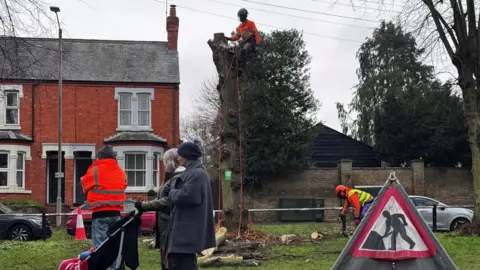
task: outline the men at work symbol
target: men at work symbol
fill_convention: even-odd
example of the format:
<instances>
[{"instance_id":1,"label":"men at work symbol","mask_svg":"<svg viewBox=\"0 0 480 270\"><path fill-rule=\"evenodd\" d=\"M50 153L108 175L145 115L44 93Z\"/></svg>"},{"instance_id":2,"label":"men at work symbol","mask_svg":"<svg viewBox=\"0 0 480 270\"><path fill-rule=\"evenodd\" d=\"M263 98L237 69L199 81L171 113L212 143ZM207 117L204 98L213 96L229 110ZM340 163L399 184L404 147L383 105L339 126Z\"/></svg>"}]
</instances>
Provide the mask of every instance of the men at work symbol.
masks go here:
<instances>
[{"instance_id":1,"label":"men at work symbol","mask_svg":"<svg viewBox=\"0 0 480 270\"><path fill-rule=\"evenodd\" d=\"M382 215L386 218L385 225L385 232L382 238L384 238L391 234L391 246L388 250L396 250L396 238L399 233L402 239L410 245L409 249L413 249L416 243L407 235L406 230L406 226L408 226L405 216L402 214L395 214L391 215L389 211L383 211ZM390 231L392 227L394 230Z\"/></svg>"},{"instance_id":2,"label":"men at work symbol","mask_svg":"<svg viewBox=\"0 0 480 270\"><path fill-rule=\"evenodd\" d=\"M416 244L407 234L406 226L409 226L406 221L405 215L401 214L392 214L386 210L382 212L383 217L385 217L385 231L382 237L378 231L372 230L369 234L366 240L362 246L362 249L377 250L387 250L385 246L384 239L391 235L390 247L388 250L393 251L397 251L397 237L400 233L401 238L410 245L408 249L413 249Z\"/></svg>"}]
</instances>

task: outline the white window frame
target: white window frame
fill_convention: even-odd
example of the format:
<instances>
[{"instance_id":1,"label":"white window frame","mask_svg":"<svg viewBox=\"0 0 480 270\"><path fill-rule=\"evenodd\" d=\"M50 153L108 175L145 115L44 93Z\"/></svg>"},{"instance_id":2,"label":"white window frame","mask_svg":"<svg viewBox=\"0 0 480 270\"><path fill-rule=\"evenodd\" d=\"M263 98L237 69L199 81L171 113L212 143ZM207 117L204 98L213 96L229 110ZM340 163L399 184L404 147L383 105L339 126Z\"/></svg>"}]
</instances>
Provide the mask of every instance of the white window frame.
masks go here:
<instances>
[{"instance_id":1,"label":"white window frame","mask_svg":"<svg viewBox=\"0 0 480 270\"><path fill-rule=\"evenodd\" d=\"M20 151L21 152L17 152L17 158L17 162L15 170L15 176L17 187L17 188L21 189L25 189L25 168L26 170L25 163L25 158L26 154L25 153ZM22 186L20 187L18 186L17 175L20 171L22 174ZM22 156L21 161L23 165L23 169L18 169L18 161L19 161L18 157Z\"/></svg>"},{"instance_id":2,"label":"white window frame","mask_svg":"<svg viewBox=\"0 0 480 270\"><path fill-rule=\"evenodd\" d=\"M161 146L154 146L124 145L121 146L113 146L113 150L117 152L117 161L120 167L125 170L125 154L132 153L137 153L139 152L147 154L147 159L146 168L147 172L146 181L146 187L141 188L135 187L127 186L126 193L147 193L149 190L154 189L153 180L153 165L154 153L158 153L159 162L163 160L164 148ZM161 170L160 163L159 166L159 175L160 177Z\"/></svg>"},{"instance_id":3,"label":"white window frame","mask_svg":"<svg viewBox=\"0 0 480 270\"><path fill-rule=\"evenodd\" d=\"M8 85L4 84L4 85L0 84L0 130L22 130L20 125L21 121L21 100L23 97L23 85ZM7 96L7 92L17 92L17 106L12 108L17 109L18 113L17 119L18 123L16 124L6 124Z\"/></svg>"},{"instance_id":4,"label":"white window frame","mask_svg":"<svg viewBox=\"0 0 480 270\"><path fill-rule=\"evenodd\" d=\"M20 99L18 91L10 90L4 92L5 98L5 126L19 126L20 122ZM7 119L7 110L10 110L8 109L12 109L17 111L17 123L9 124L11 123L6 123ZM15 94L16 98L16 106L9 106L8 103L8 95L11 94Z\"/></svg>"},{"instance_id":5,"label":"white window frame","mask_svg":"<svg viewBox=\"0 0 480 270\"><path fill-rule=\"evenodd\" d=\"M118 125L120 128L123 127L131 127L133 123L133 95L129 93L122 93L119 95L118 106ZM130 112L130 125L122 125L121 120L122 120L121 113L124 112ZM125 109L121 109L121 102L122 96L126 98L130 98L130 108L129 110Z\"/></svg>"},{"instance_id":6,"label":"white window frame","mask_svg":"<svg viewBox=\"0 0 480 270\"><path fill-rule=\"evenodd\" d=\"M160 183L160 157L159 159L160 153L155 152L154 154L153 152L152 167L152 172L153 172L155 177L153 179L153 174L152 177L153 185L155 188L159 187ZM155 162L157 164L157 168L155 170L155 165L154 167Z\"/></svg>"},{"instance_id":7,"label":"white window frame","mask_svg":"<svg viewBox=\"0 0 480 270\"><path fill-rule=\"evenodd\" d=\"M8 154L8 166L7 170L1 168L1 171L7 171L7 186L0 186L0 194L5 193L31 194L33 192L30 190L26 190L27 181L26 177L26 173L28 165L27 163L32 161L30 146L22 145L0 145L0 153ZM18 187L16 178L17 174L17 168L18 154L23 154L23 183L23 187Z\"/></svg>"},{"instance_id":8,"label":"white window frame","mask_svg":"<svg viewBox=\"0 0 480 270\"><path fill-rule=\"evenodd\" d=\"M8 188L9 184L9 170L11 166L9 159L9 151L0 151L0 155L6 155L7 157L7 167L5 168L1 168L0 166L0 172L6 172L7 174L7 181L6 185L0 185L0 188Z\"/></svg>"},{"instance_id":9,"label":"white window frame","mask_svg":"<svg viewBox=\"0 0 480 270\"><path fill-rule=\"evenodd\" d=\"M150 94L148 93L138 93L137 96L137 100L139 100L139 97L144 95L145 97L146 95L149 100L148 105L148 109L146 110L140 110L139 101L137 104L137 120L138 126L142 128L145 127L151 127L151 105ZM147 125L140 125L140 112L147 112L148 114L148 120Z\"/></svg>"},{"instance_id":10,"label":"white window frame","mask_svg":"<svg viewBox=\"0 0 480 270\"><path fill-rule=\"evenodd\" d=\"M115 90L115 98L118 102L117 111L118 122L118 126L117 131L153 131L152 126L152 102L154 99L154 88L126 88L116 87ZM131 94L132 96L131 105L132 103L131 126L120 125L120 94ZM149 120L147 126L140 126L138 123L139 116L138 111L139 106L138 101L138 96L142 94L149 95Z\"/></svg>"},{"instance_id":11,"label":"white window frame","mask_svg":"<svg viewBox=\"0 0 480 270\"><path fill-rule=\"evenodd\" d=\"M125 159L125 165L124 169L127 176L129 171L138 172L144 172L144 181L145 185L141 186L133 186L130 188L135 189L142 189L140 190L146 189L148 185L147 180L148 176L147 175L149 172L147 164L148 162L147 155L149 154L145 152L141 152L139 151L137 152L131 151L124 153ZM133 169L127 169L127 165L126 158L127 155L140 155L144 156L145 161L144 159L145 168L143 169L138 169L136 168L132 170ZM136 166L136 161L135 163L135 168ZM128 180L127 178L127 182L128 184ZM136 184L136 180L135 178L135 182Z\"/></svg>"}]
</instances>

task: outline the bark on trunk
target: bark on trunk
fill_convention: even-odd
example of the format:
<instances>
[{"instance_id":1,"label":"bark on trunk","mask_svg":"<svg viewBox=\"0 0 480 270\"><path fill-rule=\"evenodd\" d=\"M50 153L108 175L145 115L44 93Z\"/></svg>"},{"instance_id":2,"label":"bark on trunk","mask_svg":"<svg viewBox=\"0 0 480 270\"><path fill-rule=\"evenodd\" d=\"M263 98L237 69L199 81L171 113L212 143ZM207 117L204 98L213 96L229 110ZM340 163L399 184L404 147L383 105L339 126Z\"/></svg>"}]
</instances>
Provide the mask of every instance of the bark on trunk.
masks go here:
<instances>
[{"instance_id":1,"label":"bark on trunk","mask_svg":"<svg viewBox=\"0 0 480 270\"><path fill-rule=\"evenodd\" d=\"M213 40L207 41L212 50L214 63L218 72L219 82L217 88L220 95L220 101L221 143L221 158L220 162L221 172L219 179L222 183L222 206L224 221L224 226L230 231L237 231L240 220L240 206L241 202L240 189L240 184L242 180L240 177L240 143L239 139L241 135L239 127L239 102L237 96L237 87L241 88L240 93L244 91L244 85L238 77L239 74L235 56L235 49L228 46L223 33L216 33ZM224 173L231 170L232 174L231 180L225 180ZM242 228L245 228L246 223L242 221Z\"/></svg>"},{"instance_id":2,"label":"bark on trunk","mask_svg":"<svg viewBox=\"0 0 480 270\"><path fill-rule=\"evenodd\" d=\"M475 203L475 211L473 223L473 231L476 233L480 233L480 147L479 143L480 129L480 120L478 110L477 98L478 92L477 85L474 78L473 73L464 66L459 66L459 84L462 90L465 107L465 111L468 128L468 137L472 158L472 172Z\"/></svg>"},{"instance_id":3,"label":"bark on trunk","mask_svg":"<svg viewBox=\"0 0 480 270\"><path fill-rule=\"evenodd\" d=\"M470 147L472 158L472 172L474 192L475 202L475 212L473 225L473 231L476 233L480 233L480 149L479 145L480 125L480 120L477 113L475 117L468 117L468 134Z\"/></svg>"}]
</instances>

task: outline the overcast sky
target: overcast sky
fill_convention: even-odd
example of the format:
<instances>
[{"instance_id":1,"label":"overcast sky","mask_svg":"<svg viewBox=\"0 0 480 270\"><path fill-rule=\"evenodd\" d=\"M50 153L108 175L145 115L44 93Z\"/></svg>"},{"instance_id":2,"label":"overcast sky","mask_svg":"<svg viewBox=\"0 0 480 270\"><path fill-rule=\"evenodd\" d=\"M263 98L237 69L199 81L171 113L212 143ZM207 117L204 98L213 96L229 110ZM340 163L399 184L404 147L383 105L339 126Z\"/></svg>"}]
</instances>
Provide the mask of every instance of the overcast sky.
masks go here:
<instances>
[{"instance_id":1,"label":"overcast sky","mask_svg":"<svg viewBox=\"0 0 480 270\"><path fill-rule=\"evenodd\" d=\"M308 50L312 57L311 70L311 84L315 97L321 101L322 106L317 116L318 120L323 120L325 124L340 131L340 124L337 118L335 102L347 103L352 99L353 87L357 82L356 73L358 62L355 56L361 42L372 34L372 28L378 26L379 15L386 19L390 19L399 14L390 10L401 10L401 1L396 1L396 6L382 7L383 11L379 13L378 0L368 0L365 7L364 0L351 0L358 5L364 5L355 11L350 4L350 0L299 0L295 1L279 0L169 0L168 4L177 4L177 15L180 19L179 38L180 74L181 79L180 92L180 104L181 116L191 110L192 100L203 80L215 74L211 51L206 42L217 32L231 33L238 24L236 13L241 6L249 10L249 18L255 22L260 31L269 32L276 28L295 28L304 31ZM60 17L65 29L65 36L69 38L130 40L154 40L167 41L166 25L165 0L46 0L49 3L61 7ZM267 5L275 5L289 7L288 9ZM291 16L275 14L271 12L286 14ZM311 12L300 11L296 9L306 10ZM293 17L303 17L307 19Z\"/></svg>"}]
</instances>

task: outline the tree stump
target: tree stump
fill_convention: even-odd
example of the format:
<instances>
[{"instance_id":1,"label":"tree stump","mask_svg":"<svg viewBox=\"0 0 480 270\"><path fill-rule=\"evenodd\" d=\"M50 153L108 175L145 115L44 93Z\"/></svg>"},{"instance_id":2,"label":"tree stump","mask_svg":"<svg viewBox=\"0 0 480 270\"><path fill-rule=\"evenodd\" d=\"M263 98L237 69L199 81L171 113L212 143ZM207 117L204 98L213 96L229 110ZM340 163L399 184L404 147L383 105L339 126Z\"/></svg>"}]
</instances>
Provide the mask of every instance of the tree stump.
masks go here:
<instances>
[{"instance_id":1,"label":"tree stump","mask_svg":"<svg viewBox=\"0 0 480 270\"><path fill-rule=\"evenodd\" d=\"M219 92L220 100L220 111L219 115L221 124L222 143L221 148L223 153L228 153L228 155L222 155L220 162L221 174L220 178L222 182L222 205L224 220L224 226L230 231L237 231L240 220L241 206L240 190L237 188L244 179L240 179L239 164L241 132L240 126L241 122L240 118L241 98L237 92L243 93L245 89L245 85L240 79L237 60L235 52L235 47L229 47L225 38L224 33L214 33L214 39L207 42L211 49L213 54L213 60L217 70L219 81L217 88ZM224 179L223 175L227 171L231 171L231 180ZM242 217L242 229L247 228L246 217Z\"/></svg>"}]
</instances>

